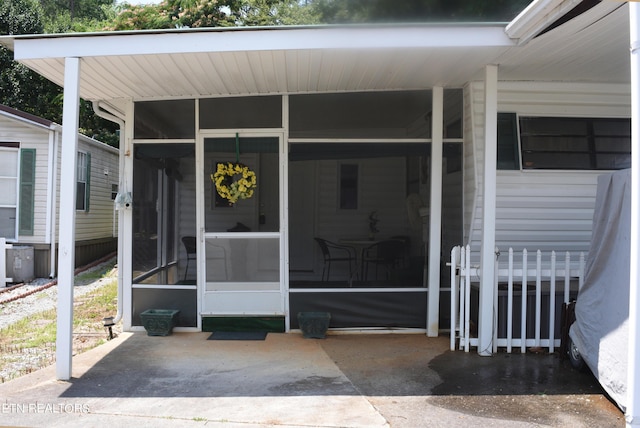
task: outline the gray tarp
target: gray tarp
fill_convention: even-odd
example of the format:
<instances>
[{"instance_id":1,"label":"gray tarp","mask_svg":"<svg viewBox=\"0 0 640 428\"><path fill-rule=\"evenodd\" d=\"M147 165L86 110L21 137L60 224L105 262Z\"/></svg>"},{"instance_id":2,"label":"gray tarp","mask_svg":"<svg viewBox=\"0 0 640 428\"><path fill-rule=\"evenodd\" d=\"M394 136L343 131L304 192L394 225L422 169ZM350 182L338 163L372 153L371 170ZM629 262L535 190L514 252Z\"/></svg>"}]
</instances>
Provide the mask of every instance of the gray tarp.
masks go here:
<instances>
[{"instance_id":1,"label":"gray tarp","mask_svg":"<svg viewBox=\"0 0 640 428\"><path fill-rule=\"evenodd\" d=\"M606 391L621 409L625 410L627 373L629 293L631 191L631 180L630 169L609 174L605 174L599 177L593 223L591 245L586 262L584 284L578 295L575 308L576 320L570 330L570 336L576 345L584 360Z\"/></svg>"}]
</instances>

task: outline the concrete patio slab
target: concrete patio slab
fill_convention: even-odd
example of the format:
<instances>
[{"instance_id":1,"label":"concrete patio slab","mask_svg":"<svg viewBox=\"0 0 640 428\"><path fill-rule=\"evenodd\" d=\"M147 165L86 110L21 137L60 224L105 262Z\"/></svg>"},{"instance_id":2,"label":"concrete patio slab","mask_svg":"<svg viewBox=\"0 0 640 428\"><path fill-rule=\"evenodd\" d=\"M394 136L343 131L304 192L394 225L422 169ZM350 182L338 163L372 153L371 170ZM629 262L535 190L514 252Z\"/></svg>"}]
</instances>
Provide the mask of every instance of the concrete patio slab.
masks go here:
<instances>
[{"instance_id":1,"label":"concrete patio slab","mask_svg":"<svg viewBox=\"0 0 640 428\"><path fill-rule=\"evenodd\" d=\"M264 341L207 341L208 333L178 333L165 337L150 337L143 333L125 333L110 342L73 358L73 378L69 382L56 380L53 366L0 385L0 425L43 427L143 426L298 427L357 427L546 426L624 426L623 414L603 395L593 376L573 372L553 355L497 355L491 358L449 351L447 338L428 338L421 334L329 335L325 340L305 339L299 334L268 334Z\"/></svg>"}]
</instances>

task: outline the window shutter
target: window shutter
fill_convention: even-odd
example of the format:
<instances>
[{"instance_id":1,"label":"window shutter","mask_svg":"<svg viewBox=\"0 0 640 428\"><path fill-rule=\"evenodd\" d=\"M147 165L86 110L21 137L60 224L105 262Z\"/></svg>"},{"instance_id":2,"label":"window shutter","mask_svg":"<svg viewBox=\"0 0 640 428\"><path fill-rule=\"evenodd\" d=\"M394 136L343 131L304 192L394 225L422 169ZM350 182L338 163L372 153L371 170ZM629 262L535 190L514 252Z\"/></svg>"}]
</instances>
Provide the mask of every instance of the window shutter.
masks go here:
<instances>
[{"instance_id":1,"label":"window shutter","mask_svg":"<svg viewBox=\"0 0 640 428\"><path fill-rule=\"evenodd\" d=\"M35 171L36 149L21 149L20 166L20 183L19 206L19 234L24 235L33 235L34 231L34 204L35 182Z\"/></svg>"},{"instance_id":2,"label":"window shutter","mask_svg":"<svg viewBox=\"0 0 640 428\"><path fill-rule=\"evenodd\" d=\"M87 153L86 156L87 165L86 170L87 177L86 177L85 200L85 210L87 213L90 209L90 191L91 169L91 153Z\"/></svg>"}]
</instances>

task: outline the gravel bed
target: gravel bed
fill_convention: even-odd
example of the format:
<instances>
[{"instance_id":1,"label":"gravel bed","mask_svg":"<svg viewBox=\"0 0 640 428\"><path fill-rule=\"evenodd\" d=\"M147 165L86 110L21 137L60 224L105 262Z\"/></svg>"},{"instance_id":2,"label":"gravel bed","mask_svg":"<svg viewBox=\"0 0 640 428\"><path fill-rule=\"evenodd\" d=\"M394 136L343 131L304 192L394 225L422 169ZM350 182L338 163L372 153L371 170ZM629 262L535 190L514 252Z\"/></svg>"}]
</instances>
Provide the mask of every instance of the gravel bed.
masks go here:
<instances>
[{"instance_id":1,"label":"gravel bed","mask_svg":"<svg viewBox=\"0 0 640 428\"><path fill-rule=\"evenodd\" d=\"M32 294L26 297L6 303L0 305L0 327L5 327L17 322L22 319L43 311L54 309L57 305L58 289L58 285L54 285L41 291ZM91 292L105 285L113 280L113 278L103 278L89 282L77 280L85 273L100 269L109 264L113 264L113 260L109 260L77 275L74 288L74 298ZM42 278L37 278L25 285L0 294L0 302L8 300L15 296L24 294L30 291L51 283L53 280Z\"/></svg>"}]
</instances>

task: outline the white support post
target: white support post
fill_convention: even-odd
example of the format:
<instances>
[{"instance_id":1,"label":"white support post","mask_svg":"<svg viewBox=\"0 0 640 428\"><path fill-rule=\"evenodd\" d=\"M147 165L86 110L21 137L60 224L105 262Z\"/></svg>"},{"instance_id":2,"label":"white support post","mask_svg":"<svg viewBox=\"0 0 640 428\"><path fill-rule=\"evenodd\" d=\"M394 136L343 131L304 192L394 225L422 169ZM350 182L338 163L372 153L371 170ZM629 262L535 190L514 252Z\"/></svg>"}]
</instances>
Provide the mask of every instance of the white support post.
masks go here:
<instances>
[{"instance_id":1,"label":"white support post","mask_svg":"<svg viewBox=\"0 0 640 428\"><path fill-rule=\"evenodd\" d=\"M627 427L640 427L640 330L637 325L640 320L638 312L640 305L640 294L638 290L638 282L640 278L640 149L640 30L640 4L629 1L631 64L631 131L632 139L631 206L630 257L630 289L628 331L629 335L627 379L627 402L625 415Z\"/></svg>"},{"instance_id":2,"label":"white support post","mask_svg":"<svg viewBox=\"0 0 640 428\"><path fill-rule=\"evenodd\" d=\"M494 322L494 284L495 256L496 186L497 126L497 65L487 65L485 69L485 92L484 104L485 114L484 153L482 219L481 273L480 284L478 337L478 354L485 356L492 356L492 342Z\"/></svg>"},{"instance_id":3,"label":"white support post","mask_svg":"<svg viewBox=\"0 0 640 428\"><path fill-rule=\"evenodd\" d=\"M427 324L427 337L437 337L439 330L440 267L441 255L441 226L442 204L442 174L443 152L443 87L433 87L432 92L432 126L430 194L430 221L429 244L428 279Z\"/></svg>"},{"instance_id":4,"label":"white support post","mask_svg":"<svg viewBox=\"0 0 640 428\"><path fill-rule=\"evenodd\" d=\"M61 153L60 209L58 271L58 298L57 321L56 356L56 375L58 380L70 380L72 371L73 298L75 247L76 164L77 158L77 143L79 112L79 92L80 58L65 58L63 118Z\"/></svg>"}]
</instances>

